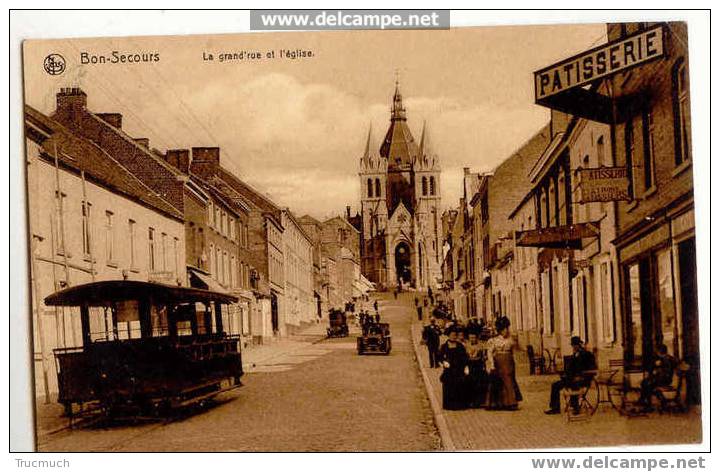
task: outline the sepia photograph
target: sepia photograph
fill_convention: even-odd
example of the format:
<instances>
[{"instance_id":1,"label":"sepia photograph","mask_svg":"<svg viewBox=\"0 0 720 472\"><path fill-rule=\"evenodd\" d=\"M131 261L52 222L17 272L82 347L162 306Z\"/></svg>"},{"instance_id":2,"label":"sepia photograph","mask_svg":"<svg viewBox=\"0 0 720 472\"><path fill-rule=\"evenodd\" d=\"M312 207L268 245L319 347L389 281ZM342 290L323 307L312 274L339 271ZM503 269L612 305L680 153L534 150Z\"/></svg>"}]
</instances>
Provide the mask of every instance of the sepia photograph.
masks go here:
<instances>
[{"instance_id":1,"label":"sepia photograph","mask_svg":"<svg viewBox=\"0 0 720 472\"><path fill-rule=\"evenodd\" d=\"M694 163L710 156L694 152L691 112L689 25L684 21L559 22L450 27L450 10L387 12L252 10L249 33L29 38L22 40L23 148L22 168L26 218L28 293L29 360L35 444L37 452L395 452L537 450L601 447L696 445L703 443L703 411L709 404L700 337L709 333L709 315L699 308L696 233Z\"/></svg>"}]
</instances>

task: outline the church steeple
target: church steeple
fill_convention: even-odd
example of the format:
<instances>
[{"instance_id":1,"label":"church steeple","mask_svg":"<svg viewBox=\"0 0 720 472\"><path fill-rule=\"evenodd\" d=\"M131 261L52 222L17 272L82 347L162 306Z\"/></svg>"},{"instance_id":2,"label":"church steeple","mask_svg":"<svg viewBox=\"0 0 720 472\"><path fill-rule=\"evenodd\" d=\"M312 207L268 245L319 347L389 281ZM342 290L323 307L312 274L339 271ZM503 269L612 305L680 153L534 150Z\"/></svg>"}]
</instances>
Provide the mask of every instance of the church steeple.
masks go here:
<instances>
[{"instance_id":1,"label":"church steeple","mask_svg":"<svg viewBox=\"0 0 720 472\"><path fill-rule=\"evenodd\" d=\"M391 115L391 121L395 121L399 120L406 121L406 112L402 102L402 95L399 88L399 79L396 75L395 90L393 98L392 110Z\"/></svg>"}]
</instances>

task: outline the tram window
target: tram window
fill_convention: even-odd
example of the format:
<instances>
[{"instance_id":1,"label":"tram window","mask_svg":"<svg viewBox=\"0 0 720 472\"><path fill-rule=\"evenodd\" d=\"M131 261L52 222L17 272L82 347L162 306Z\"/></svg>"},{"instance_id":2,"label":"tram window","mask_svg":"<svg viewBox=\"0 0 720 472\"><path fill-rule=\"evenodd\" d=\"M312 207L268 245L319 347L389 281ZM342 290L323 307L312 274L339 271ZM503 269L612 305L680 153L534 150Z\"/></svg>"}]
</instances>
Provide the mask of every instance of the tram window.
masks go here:
<instances>
[{"instance_id":1,"label":"tram window","mask_svg":"<svg viewBox=\"0 0 720 472\"><path fill-rule=\"evenodd\" d=\"M187 336L192 335L191 323L188 319L184 321L179 321L176 323L178 336Z\"/></svg>"}]
</instances>

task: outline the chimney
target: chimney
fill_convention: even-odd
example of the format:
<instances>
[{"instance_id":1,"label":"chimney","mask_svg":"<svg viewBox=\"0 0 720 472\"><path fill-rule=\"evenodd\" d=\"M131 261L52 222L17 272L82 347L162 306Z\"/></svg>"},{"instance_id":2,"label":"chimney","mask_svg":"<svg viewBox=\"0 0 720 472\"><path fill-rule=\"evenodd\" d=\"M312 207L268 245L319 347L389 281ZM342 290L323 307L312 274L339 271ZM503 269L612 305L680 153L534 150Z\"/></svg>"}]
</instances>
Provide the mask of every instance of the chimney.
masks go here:
<instances>
[{"instance_id":1,"label":"chimney","mask_svg":"<svg viewBox=\"0 0 720 472\"><path fill-rule=\"evenodd\" d=\"M56 110L58 115L63 118L68 118L74 121L79 119L82 112L86 110L87 106L87 95L79 88L61 88L59 93L56 96Z\"/></svg>"},{"instance_id":2,"label":"chimney","mask_svg":"<svg viewBox=\"0 0 720 472\"><path fill-rule=\"evenodd\" d=\"M173 150L168 150L165 156L165 160L171 165L185 174L189 174L190 168L190 155L189 150L185 149L175 149Z\"/></svg>"},{"instance_id":3,"label":"chimney","mask_svg":"<svg viewBox=\"0 0 720 472\"><path fill-rule=\"evenodd\" d=\"M463 170L464 174L466 175L470 173L470 168L468 167L464 167Z\"/></svg>"},{"instance_id":4,"label":"chimney","mask_svg":"<svg viewBox=\"0 0 720 472\"><path fill-rule=\"evenodd\" d=\"M220 163L220 147L192 147L192 158L191 167L192 171L202 177L210 177L216 174Z\"/></svg>"},{"instance_id":5,"label":"chimney","mask_svg":"<svg viewBox=\"0 0 720 472\"><path fill-rule=\"evenodd\" d=\"M351 218L351 208L348 204L348 206L346 206L346 219L349 221Z\"/></svg>"},{"instance_id":6,"label":"chimney","mask_svg":"<svg viewBox=\"0 0 720 472\"><path fill-rule=\"evenodd\" d=\"M118 113L98 113L95 115L110 125L118 129L122 129L122 114Z\"/></svg>"},{"instance_id":7,"label":"chimney","mask_svg":"<svg viewBox=\"0 0 720 472\"><path fill-rule=\"evenodd\" d=\"M147 149L149 149L149 138L134 138L134 141L139 145Z\"/></svg>"}]
</instances>

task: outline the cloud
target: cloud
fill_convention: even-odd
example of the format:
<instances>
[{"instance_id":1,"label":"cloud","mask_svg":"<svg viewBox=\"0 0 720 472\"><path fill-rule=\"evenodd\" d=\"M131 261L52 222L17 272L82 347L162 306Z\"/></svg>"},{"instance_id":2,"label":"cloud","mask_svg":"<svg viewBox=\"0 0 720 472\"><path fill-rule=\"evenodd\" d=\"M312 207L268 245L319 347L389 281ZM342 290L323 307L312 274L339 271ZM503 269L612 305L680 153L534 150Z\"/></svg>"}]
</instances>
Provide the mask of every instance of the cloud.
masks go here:
<instances>
[{"instance_id":1,"label":"cloud","mask_svg":"<svg viewBox=\"0 0 720 472\"><path fill-rule=\"evenodd\" d=\"M327 84L303 83L291 75L272 73L232 86L222 79L214 81L201 93L189 96L186 104L197 113L200 119L208 122L213 134L224 148L223 164L236 171L256 187L264 190L281 205L289 207L300 214L307 213L320 217L344 211L345 205L359 206L358 161L364 149L368 125L372 122L375 145L378 149L388 125L390 103L363 104L356 96ZM409 126L419 142L423 120L427 121L433 150L439 155L443 173L441 186L445 207L454 204L461 193L462 167L470 167L474 170L491 170L542 126L547 113L534 107L511 109L490 105L470 106L457 100L444 97L406 97L404 102L408 111ZM218 109L225 110L221 115L216 114ZM227 103L238 104L228 108Z\"/></svg>"}]
</instances>

